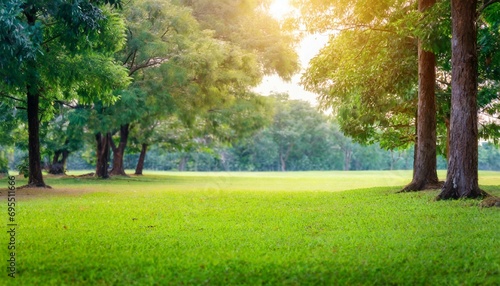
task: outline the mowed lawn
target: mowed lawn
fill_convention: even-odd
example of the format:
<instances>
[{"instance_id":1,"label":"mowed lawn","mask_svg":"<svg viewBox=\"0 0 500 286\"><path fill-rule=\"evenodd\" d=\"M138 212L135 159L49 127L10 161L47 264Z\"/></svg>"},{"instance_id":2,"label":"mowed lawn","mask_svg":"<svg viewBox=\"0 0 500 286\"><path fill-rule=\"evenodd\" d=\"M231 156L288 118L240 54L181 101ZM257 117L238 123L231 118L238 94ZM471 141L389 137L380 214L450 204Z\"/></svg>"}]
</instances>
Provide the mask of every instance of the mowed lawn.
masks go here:
<instances>
[{"instance_id":1,"label":"mowed lawn","mask_svg":"<svg viewBox=\"0 0 500 286\"><path fill-rule=\"evenodd\" d=\"M299 285L500 285L500 208L480 208L478 200L434 201L437 191L397 194L398 190L411 180L411 171L376 171L370 172L214 173L147 173L140 177L115 177L108 181L90 178L46 177L51 190L19 190L17 194L16 279L10 279L5 266L0 279L2 285ZM480 185L489 192L500 196L500 172L480 172ZM8 236L4 231L3 261L6 266ZM6 222L7 197L4 188L1 192ZM22 184L25 179L18 178L17 184Z\"/></svg>"}]
</instances>

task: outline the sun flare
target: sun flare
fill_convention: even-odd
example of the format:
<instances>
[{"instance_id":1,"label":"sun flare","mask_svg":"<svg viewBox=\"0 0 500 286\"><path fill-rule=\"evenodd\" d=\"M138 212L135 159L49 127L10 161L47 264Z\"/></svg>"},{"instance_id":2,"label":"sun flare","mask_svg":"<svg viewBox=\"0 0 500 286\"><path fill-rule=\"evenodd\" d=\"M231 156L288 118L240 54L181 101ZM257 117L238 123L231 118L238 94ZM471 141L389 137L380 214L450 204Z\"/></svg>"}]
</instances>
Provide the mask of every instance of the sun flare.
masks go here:
<instances>
[{"instance_id":1,"label":"sun flare","mask_svg":"<svg viewBox=\"0 0 500 286\"><path fill-rule=\"evenodd\" d=\"M288 0L274 0L271 5L270 4L269 10L271 14L274 17L278 19L282 19L289 13L293 10L292 6L290 5Z\"/></svg>"}]
</instances>

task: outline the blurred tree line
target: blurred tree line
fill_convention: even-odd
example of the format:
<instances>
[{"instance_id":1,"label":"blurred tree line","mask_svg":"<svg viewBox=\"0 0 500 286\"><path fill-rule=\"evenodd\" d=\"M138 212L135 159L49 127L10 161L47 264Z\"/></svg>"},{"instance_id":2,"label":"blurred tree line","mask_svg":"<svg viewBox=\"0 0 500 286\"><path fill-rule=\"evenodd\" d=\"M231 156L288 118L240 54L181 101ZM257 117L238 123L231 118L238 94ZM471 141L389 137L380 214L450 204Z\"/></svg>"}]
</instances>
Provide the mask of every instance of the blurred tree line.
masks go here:
<instances>
[{"instance_id":1,"label":"blurred tree line","mask_svg":"<svg viewBox=\"0 0 500 286\"><path fill-rule=\"evenodd\" d=\"M236 127L230 128L221 122L217 129L210 133L206 125L200 122L188 128L178 119L174 118L162 122L158 128L162 138L158 143L151 146L144 161L144 170L215 171L295 171L318 170L383 170L412 169L414 156L412 145L405 149L388 150L381 148L379 144L362 145L345 136L331 116L326 115L306 101L292 100L285 94L275 94L268 97L258 96L265 108L261 109L260 114L255 110L253 119L247 116L236 125L255 124L261 126L250 133L238 136L234 134ZM69 135L79 139L75 141L72 154L67 158L67 170L91 170L95 168L95 149L92 134L70 131ZM479 168L483 170L500 170L500 149L492 143L484 142L479 145ZM26 156L26 152L20 147L0 150L6 154L3 166L15 170ZM42 160L47 168L51 163L51 143L54 136L63 136L55 131L65 130L63 126L57 129L54 121L50 131L47 127L42 145L47 152L43 153ZM124 157L124 169L134 169L139 159L140 149L132 137L131 144ZM438 169L446 169L446 161L441 155L438 159ZM60 117L55 119L64 126L69 126ZM76 111L68 110L70 114Z\"/></svg>"},{"instance_id":2,"label":"blurred tree line","mask_svg":"<svg viewBox=\"0 0 500 286\"><path fill-rule=\"evenodd\" d=\"M220 121L217 129L210 132L210 128L200 122L188 128L177 118L173 117L160 123L157 127L159 137L148 151L143 168L149 170L210 171L296 171L319 170L410 170L413 166L414 155L412 146L402 149L389 150L382 148L379 144L363 145L344 135L333 118L324 114L308 102L299 100L290 100L286 94L275 94L268 97L257 96L265 107L260 110L253 110L253 117L245 116L238 122L231 122L246 130L247 125L260 126L245 134L234 134L237 126L229 127ZM74 110L66 109L64 113L51 122L50 127L46 126L42 142L42 160L47 170L52 162L53 138L62 138L65 131L70 140L72 153L67 159L67 170L94 170L96 161L96 152L91 132L78 132L79 128L67 128L69 124L86 125ZM500 149L492 143L484 142L479 145L479 170L500 170ZM11 148L2 147L2 168L13 170L20 168L26 155L26 147L19 145ZM133 135L123 162L125 169L135 169L140 156L140 145ZM438 169L446 169L446 160L441 156L438 156ZM227 115L219 114L222 118Z\"/></svg>"}]
</instances>

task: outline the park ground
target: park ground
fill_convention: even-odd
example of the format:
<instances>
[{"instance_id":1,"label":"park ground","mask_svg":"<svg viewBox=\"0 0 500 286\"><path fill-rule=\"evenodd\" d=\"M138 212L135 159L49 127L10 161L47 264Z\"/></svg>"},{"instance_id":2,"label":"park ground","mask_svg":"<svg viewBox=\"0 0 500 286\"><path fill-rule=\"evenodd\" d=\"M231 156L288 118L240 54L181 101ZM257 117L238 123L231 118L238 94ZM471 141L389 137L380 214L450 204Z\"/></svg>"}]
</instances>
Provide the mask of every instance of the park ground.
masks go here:
<instances>
[{"instance_id":1,"label":"park ground","mask_svg":"<svg viewBox=\"0 0 500 286\"><path fill-rule=\"evenodd\" d=\"M480 208L480 200L435 201L438 190L410 193L395 193L411 180L411 171L360 171L354 172L221 173L146 172L146 176L114 177L109 180L79 177L80 173L71 173L65 177L47 176L46 181L53 189L21 189L16 192L16 278L9 278L6 266L0 276L0 285L302 285L500 285L500 208ZM491 194L500 196L500 172L480 172L480 186ZM0 189L0 196L7 214L7 189ZM4 233L3 257L8 258L8 233ZM16 186L25 183L25 179L17 177ZM444 178L445 172L439 172L440 178Z\"/></svg>"}]
</instances>

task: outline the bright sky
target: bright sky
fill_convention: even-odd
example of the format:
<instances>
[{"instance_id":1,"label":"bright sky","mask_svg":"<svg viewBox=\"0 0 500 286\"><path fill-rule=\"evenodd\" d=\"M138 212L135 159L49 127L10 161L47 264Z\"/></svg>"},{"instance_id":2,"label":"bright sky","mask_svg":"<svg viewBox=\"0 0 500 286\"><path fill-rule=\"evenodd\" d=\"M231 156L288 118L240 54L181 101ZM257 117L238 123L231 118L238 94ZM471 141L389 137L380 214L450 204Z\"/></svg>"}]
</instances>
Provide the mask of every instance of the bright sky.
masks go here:
<instances>
[{"instance_id":1,"label":"bright sky","mask_svg":"<svg viewBox=\"0 0 500 286\"><path fill-rule=\"evenodd\" d=\"M253 90L259 93L265 95L272 93L288 93L292 99L300 99L308 101L314 104L316 103L316 94L306 91L299 85L301 74L307 67L309 62L325 44L328 39L328 35L310 35L305 37L297 48L297 52L300 60L302 71L295 75L290 82L285 82L276 75L273 75L264 77L262 83ZM274 0L270 7L271 14L278 19L282 19L285 15L293 10L291 6L288 4L288 0Z\"/></svg>"}]
</instances>

